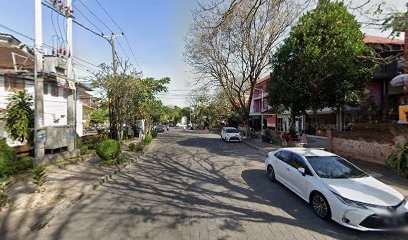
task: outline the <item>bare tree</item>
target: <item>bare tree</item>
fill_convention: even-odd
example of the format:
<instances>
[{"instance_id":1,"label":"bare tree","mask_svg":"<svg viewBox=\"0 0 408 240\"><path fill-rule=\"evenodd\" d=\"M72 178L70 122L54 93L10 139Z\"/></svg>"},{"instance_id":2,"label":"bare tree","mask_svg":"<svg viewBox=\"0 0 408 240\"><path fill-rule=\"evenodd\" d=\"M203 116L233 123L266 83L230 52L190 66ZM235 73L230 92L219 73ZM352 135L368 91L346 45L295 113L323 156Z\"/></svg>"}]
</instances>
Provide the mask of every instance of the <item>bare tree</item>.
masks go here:
<instances>
[{"instance_id":1,"label":"bare tree","mask_svg":"<svg viewBox=\"0 0 408 240\"><path fill-rule=\"evenodd\" d=\"M269 57L273 49L284 36L288 29L298 16L307 6L310 1L282 0L273 1L267 0L215 0L209 4L200 6L193 14L194 20L186 40L185 52L186 62L192 66L198 77L197 82L205 86L221 86L234 109L238 113L249 130L249 122L250 103L252 100L252 92L258 79L267 69L269 62Z\"/></svg>"}]
</instances>

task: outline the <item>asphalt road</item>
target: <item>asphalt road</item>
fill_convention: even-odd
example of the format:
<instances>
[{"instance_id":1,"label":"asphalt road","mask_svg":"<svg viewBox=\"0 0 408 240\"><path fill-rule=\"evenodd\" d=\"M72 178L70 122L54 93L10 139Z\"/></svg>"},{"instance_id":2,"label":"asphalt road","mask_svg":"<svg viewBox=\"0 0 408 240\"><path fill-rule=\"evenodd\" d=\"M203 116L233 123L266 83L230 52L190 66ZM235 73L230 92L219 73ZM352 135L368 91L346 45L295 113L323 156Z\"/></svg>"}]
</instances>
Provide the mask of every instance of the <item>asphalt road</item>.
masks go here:
<instances>
[{"instance_id":1,"label":"asphalt road","mask_svg":"<svg viewBox=\"0 0 408 240\"><path fill-rule=\"evenodd\" d=\"M265 157L243 143L224 143L217 135L183 132L174 129L159 136L143 159L139 160L124 172L114 177L112 181L100 187L87 197L74 206L55 218L43 229L31 235L28 239L164 239L221 239L297 239L301 240L318 239L393 239L408 239L406 235L394 233L366 233L345 228L333 222L327 222L318 218L307 204L279 183L272 183L267 180L264 169L263 161Z\"/></svg>"}]
</instances>

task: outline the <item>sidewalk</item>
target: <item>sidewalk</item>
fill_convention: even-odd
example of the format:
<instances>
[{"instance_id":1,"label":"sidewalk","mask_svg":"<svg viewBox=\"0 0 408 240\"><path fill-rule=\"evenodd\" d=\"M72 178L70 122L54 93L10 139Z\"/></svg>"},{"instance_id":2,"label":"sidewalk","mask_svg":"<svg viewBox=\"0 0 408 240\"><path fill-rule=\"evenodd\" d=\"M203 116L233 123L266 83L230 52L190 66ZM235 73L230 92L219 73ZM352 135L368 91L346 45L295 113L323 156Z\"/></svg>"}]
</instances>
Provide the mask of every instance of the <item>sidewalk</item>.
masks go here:
<instances>
[{"instance_id":1,"label":"sidewalk","mask_svg":"<svg viewBox=\"0 0 408 240\"><path fill-rule=\"evenodd\" d=\"M257 139L244 139L244 143L258 150L260 150L266 152L274 151L280 148L281 148L281 144L279 140L275 140L274 143L271 144L263 142L260 138L255 138ZM309 148L317 148L326 149L327 147L327 140L323 138L319 137L307 136L308 144L304 147Z\"/></svg>"},{"instance_id":2,"label":"sidewalk","mask_svg":"<svg viewBox=\"0 0 408 240\"><path fill-rule=\"evenodd\" d=\"M408 179L399 176L388 166L374 163L366 161L357 160L346 158L351 162L372 176L381 181L393 187L402 194L406 197L408 197ZM264 143L259 139L244 139L244 143L251 147L256 149L265 153L279 149L281 147L278 143L272 144ZM312 148L326 148L327 141L322 138L316 138L308 136L308 145L305 147Z\"/></svg>"},{"instance_id":3,"label":"sidewalk","mask_svg":"<svg viewBox=\"0 0 408 240\"><path fill-rule=\"evenodd\" d=\"M120 172L124 165L120 166L104 166L100 165L100 159L94 154L82 159L75 161L65 161L47 168L47 181L44 186L44 191L40 193L35 193L33 184L31 182L31 177L27 174L15 177L8 191L10 203L0 210L0 233L1 239L20 239L30 232L40 228L61 211L69 207L88 193L110 178L117 172ZM138 154L123 152L129 157L131 161L137 158Z\"/></svg>"}]
</instances>

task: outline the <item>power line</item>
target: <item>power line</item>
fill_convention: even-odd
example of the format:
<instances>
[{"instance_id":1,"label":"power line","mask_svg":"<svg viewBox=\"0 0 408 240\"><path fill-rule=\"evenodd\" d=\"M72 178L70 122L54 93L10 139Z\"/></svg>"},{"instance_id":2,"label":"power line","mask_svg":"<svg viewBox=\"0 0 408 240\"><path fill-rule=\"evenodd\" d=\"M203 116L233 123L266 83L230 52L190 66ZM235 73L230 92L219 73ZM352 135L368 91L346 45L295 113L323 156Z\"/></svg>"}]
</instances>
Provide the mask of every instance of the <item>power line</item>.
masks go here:
<instances>
[{"instance_id":1,"label":"power line","mask_svg":"<svg viewBox=\"0 0 408 240\"><path fill-rule=\"evenodd\" d=\"M85 16L86 15L82 13L78 8L74 6L75 11L77 11L80 15L84 17L85 21L86 20L93 26L102 34L104 32L99 28L91 21Z\"/></svg>"},{"instance_id":2,"label":"power line","mask_svg":"<svg viewBox=\"0 0 408 240\"><path fill-rule=\"evenodd\" d=\"M127 54L124 50L121 43L120 42L118 38L117 41L117 42L120 48L125 55L128 60L130 60Z\"/></svg>"},{"instance_id":3,"label":"power line","mask_svg":"<svg viewBox=\"0 0 408 240\"><path fill-rule=\"evenodd\" d=\"M61 36L63 42L65 42L64 38L64 34L63 36L60 26L59 19L60 15L57 15L57 24L59 32Z\"/></svg>"},{"instance_id":4,"label":"power line","mask_svg":"<svg viewBox=\"0 0 408 240\"><path fill-rule=\"evenodd\" d=\"M100 37L103 37L103 34L98 33L86 26L80 23L74 19L73 18L73 22L79 26L92 33ZM43 2L42 1L42 5L61 15L65 17L65 16L53 7Z\"/></svg>"},{"instance_id":5,"label":"power line","mask_svg":"<svg viewBox=\"0 0 408 240\"><path fill-rule=\"evenodd\" d=\"M130 50L133 58L137 66L141 71L141 68L137 60L133 51L132 47L131 47L126 35L125 35L123 30L117 23L114 19L103 6L98 0L95 0L102 9L106 14L112 21L116 26L122 33L123 34L128 47Z\"/></svg>"},{"instance_id":6,"label":"power line","mask_svg":"<svg viewBox=\"0 0 408 240\"><path fill-rule=\"evenodd\" d=\"M1 27L16 34L24 37L33 41L34 41L34 38L30 37L26 35L16 31L0 23L0 27Z\"/></svg>"},{"instance_id":7,"label":"power line","mask_svg":"<svg viewBox=\"0 0 408 240\"><path fill-rule=\"evenodd\" d=\"M89 8L85 5L83 1L79 0L78 0L88 11L89 12L97 19L113 34L113 30L99 17ZM122 45L119 40L118 42L119 46L126 57L128 60L129 58L129 57L126 52L126 50L125 52ZM81 13L90 23L100 31L102 32L99 28ZM122 63L119 56L118 55L118 54L115 50L115 54L117 58L121 66L122 64ZM79 10L77 7L75 8L78 10ZM103 34L102 35L103 37Z\"/></svg>"},{"instance_id":8,"label":"power line","mask_svg":"<svg viewBox=\"0 0 408 240\"><path fill-rule=\"evenodd\" d=\"M80 23L74 19L72 21L79 26L92 33L95 35L96 35L103 38L104 35L102 34L100 34L94 31L88 27L87 27L84 25Z\"/></svg>"},{"instance_id":9,"label":"power line","mask_svg":"<svg viewBox=\"0 0 408 240\"><path fill-rule=\"evenodd\" d=\"M83 0L78 0L89 12L103 24L111 33L113 33L113 29L112 31L111 28L105 24L105 22L100 19L97 15L93 13L94 12L90 10L82 1Z\"/></svg>"},{"instance_id":10,"label":"power line","mask_svg":"<svg viewBox=\"0 0 408 240\"><path fill-rule=\"evenodd\" d=\"M55 35L59 38L57 31L55 27L54 20L53 15L54 17L54 12L52 11L50 11L50 14L52 26L54 30ZM53 43L54 45L54 42Z\"/></svg>"},{"instance_id":11,"label":"power line","mask_svg":"<svg viewBox=\"0 0 408 240\"><path fill-rule=\"evenodd\" d=\"M0 27L1 27L15 34L23 37L32 41L36 40L34 38L22 33L12 29L0 23ZM81 58L74 56L73 57L73 58L88 64L91 66L93 66L99 69L99 66ZM49 49L53 49L51 48L53 47L47 44L43 43L44 47Z\"/></svg>"},{"instance_id":12,"label":"power line","mask_svg":"<svg viewBox=\"0 0 408 240\"><path fill-rule=\"evenodd\" d=\"M121 28L116 22L113 18L101 4L98 0L95 0L98 4L103 10L107 15L119 29L122 33L123 33L123 32ZM82 0L78 0L80 1Z\"/></svg>"}]
</instances>

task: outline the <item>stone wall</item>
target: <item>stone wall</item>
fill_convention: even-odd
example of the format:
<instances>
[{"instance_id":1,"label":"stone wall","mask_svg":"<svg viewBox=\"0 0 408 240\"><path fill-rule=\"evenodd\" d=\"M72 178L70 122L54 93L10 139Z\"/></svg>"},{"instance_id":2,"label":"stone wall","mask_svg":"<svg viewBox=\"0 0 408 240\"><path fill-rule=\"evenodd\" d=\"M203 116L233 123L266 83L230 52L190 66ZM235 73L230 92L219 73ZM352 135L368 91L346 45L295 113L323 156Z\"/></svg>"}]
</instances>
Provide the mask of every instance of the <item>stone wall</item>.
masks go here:
<instances>
[{"instance_id":1,"label":"stone wall","mask_svg":"<svg viewBox=\"0 0 408 240\"><path fill-rule=\"evenodd\" d=\"M395 152L398 150L398 146L408 141L407 136L397 136L393 139L393 143L381 143L370 141L370 142L363 139L348 139L343 136L339 137L331 131L328 134L328 150L341 156L361 160L372 162L379 164L385 164L386 160L390 154Z\"/></svg>"}]
</instances>

